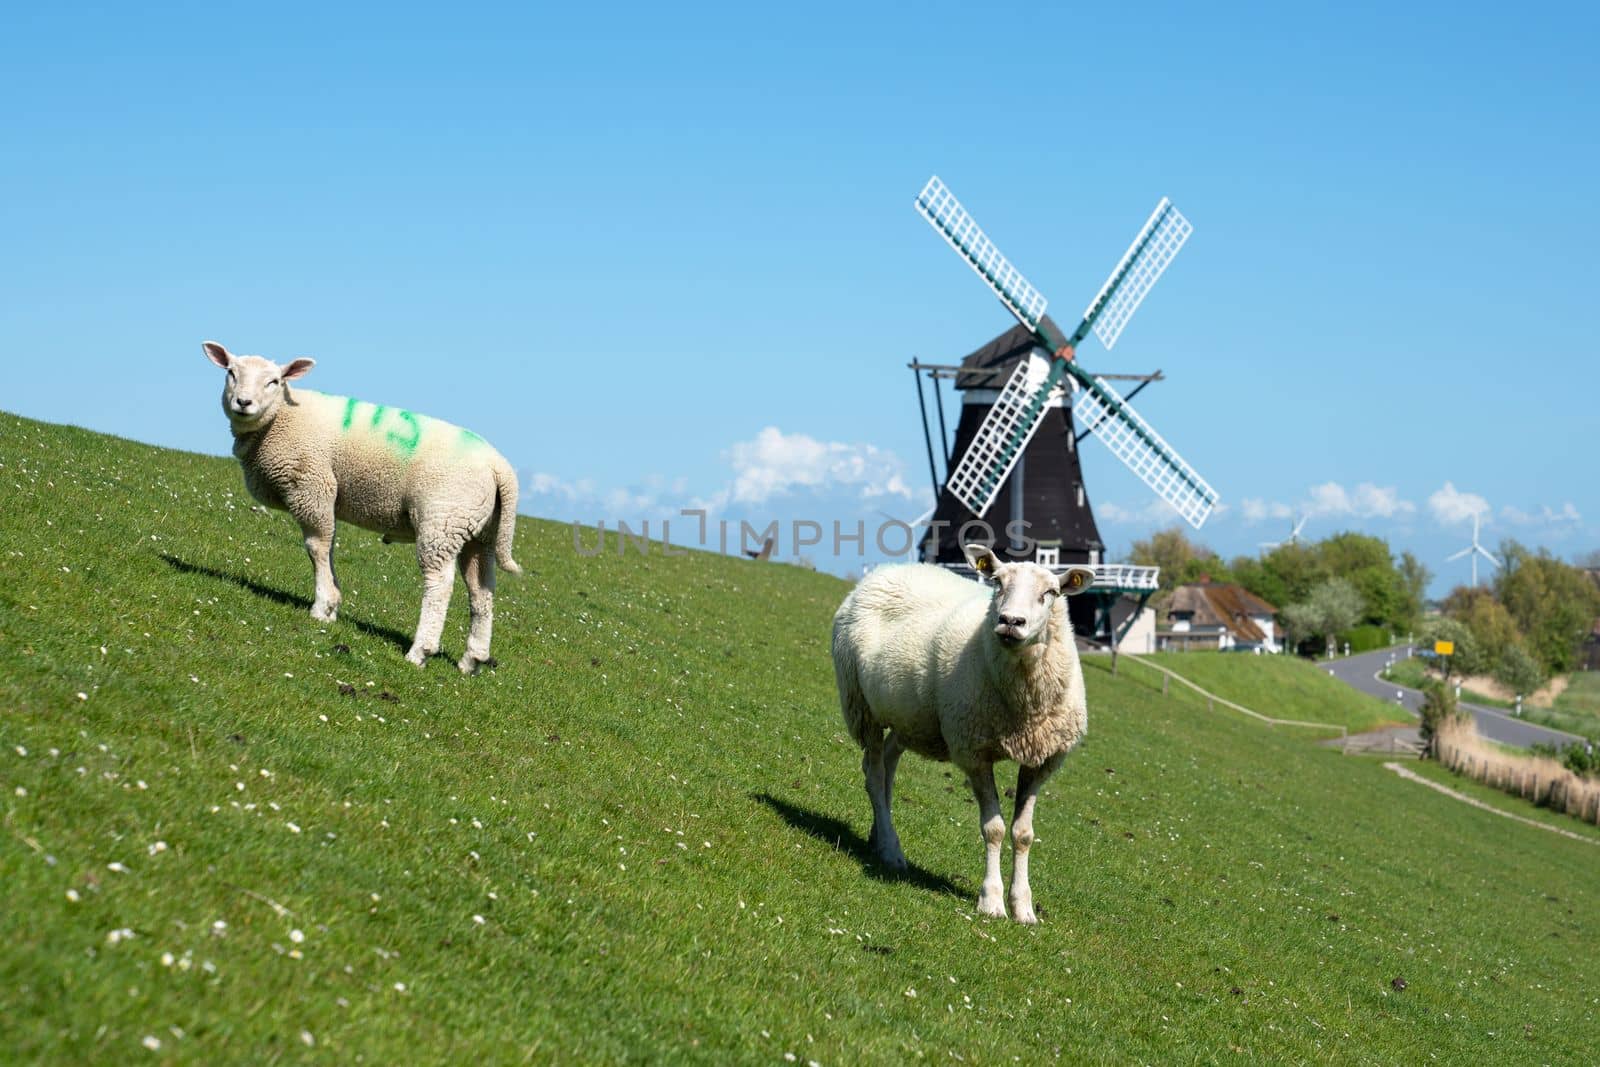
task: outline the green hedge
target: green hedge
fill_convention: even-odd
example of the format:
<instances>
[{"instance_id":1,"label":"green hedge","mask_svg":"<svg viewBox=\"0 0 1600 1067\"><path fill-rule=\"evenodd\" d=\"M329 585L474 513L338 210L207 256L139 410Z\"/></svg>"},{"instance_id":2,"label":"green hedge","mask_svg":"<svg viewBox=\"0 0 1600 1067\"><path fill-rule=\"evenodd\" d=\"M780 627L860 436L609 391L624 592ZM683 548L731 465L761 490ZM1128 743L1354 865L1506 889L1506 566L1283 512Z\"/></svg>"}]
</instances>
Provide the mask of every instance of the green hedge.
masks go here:
<instances>
[{"instance_id":1,"label":"green hedge","mask_svg":"<svg viewBox=\"0 0 1600 1067\"><path fill-rule=\"evenodd\" d=\"M1351 654L1359 653L1388 647L1392 643L1390 629L1374 624L1369 624L1355 627L1336 635L1339 651L1343 652L1343 645L1348 642Z\"/></svg>"}]
</instances>

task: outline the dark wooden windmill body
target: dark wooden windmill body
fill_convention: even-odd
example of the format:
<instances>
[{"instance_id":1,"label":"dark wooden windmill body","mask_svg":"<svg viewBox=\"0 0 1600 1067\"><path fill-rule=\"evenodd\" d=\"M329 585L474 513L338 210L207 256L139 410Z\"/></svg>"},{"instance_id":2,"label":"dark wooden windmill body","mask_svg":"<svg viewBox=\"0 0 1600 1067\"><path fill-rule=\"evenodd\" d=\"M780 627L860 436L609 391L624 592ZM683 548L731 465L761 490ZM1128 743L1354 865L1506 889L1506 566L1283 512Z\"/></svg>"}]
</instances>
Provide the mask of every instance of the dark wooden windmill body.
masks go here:
<instances>
[{"instance_id":1,"label":"dark wooden windmill body","mask_svg":"<svg viewBox=\"0 0 1600 1067\"><path fill-rule=\"evenodd\" d=\"M961 543L980 535L1002 558L1043 562L1049 565L1081 564L1095 566L1103 561L1105 546L1099 534L1080 465L1076 429L1068 399L1056 399L985 515L978 517L945 488L940 489L937 505L921 550L923 561L953 565L965 562ZM1032 332L1019 324L967 356L951 374L963 402L945 468L966 452L990 411L995 395L1020 361L1039 348Z\"/></svg>"}]
</instances>

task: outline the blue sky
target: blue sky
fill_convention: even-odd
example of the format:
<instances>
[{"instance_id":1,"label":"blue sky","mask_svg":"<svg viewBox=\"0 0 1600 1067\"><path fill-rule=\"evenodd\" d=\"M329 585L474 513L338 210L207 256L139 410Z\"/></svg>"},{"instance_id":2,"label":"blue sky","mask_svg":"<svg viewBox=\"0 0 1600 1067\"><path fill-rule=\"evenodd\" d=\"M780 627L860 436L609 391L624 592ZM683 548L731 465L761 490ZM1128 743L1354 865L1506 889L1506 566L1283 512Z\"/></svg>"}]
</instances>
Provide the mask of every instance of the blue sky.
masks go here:
<instances>
[{"instance_id":1,"label":"blue sky","mask_svg":"<svg viewBox=\"0 0 1600 1067\"><path fill-rule=\"evenodd\" d=\"M912 196L937 172L1064 317L1083 307L1159 196L1170 195L1195 225L1195 235L1110 355L1088 343L1082 361L1099 371L1166 371L1136 406L1218 488L1225 506L1198 536L1224 555L1253 551L1308 512L1307 537L1360 528L1420 554L1447 589L1467 568L1443 562L1482 512L1486 543L1510 536L1568 555L1600 546L1592 312L1596 280L1600 7L1585 5L1307 5L1038 9L1015 5L637 7L177 6L107 11L64 4L7 12L0 38L0 170L1 408L168 445L222 454L230 443L200 339L275 358L316 357L309 386L410 407L477 428L524 473L523 512L561 518L656 519L697 504L736 520L913 518L931 502L908 357L956 358L1008 326L1008 315L912 211ZM1113 554L1169 520L1133 476L1095 445L1084 450L1090 495ZM837 572L860 565L848 555L808 554Z\"/></svg>"}]
</instances>

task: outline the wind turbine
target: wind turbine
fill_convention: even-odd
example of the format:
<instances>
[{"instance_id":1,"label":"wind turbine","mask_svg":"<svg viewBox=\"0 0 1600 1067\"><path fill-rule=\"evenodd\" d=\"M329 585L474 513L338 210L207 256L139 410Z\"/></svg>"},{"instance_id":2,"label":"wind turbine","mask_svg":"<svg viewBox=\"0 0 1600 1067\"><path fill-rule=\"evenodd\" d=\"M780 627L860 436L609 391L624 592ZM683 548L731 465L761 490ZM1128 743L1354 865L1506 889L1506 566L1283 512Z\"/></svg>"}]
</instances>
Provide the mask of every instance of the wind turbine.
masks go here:
<instances>
[{"instance_id":1,"label":"wind turbine","mask_svg":"<svg viewBox=\"0 0 1600 1067\"><path fill-rule=\"evenodd\" d=\"M1308 516L1302 514L1294 524L1286 543L1291 544L1297 544L1299 536L1307 521ZM1286 542L1264 542L1259 544L1260 548L1271 550L1282 546Z\"/></svg>"},{"instance_id":2,"label":"wind turbine","mask_svg":"<svg viewBox=\"0 0 1600 1067\"><path fill-rule=\"evenodd\" d=\"M1471 544L1466 548L1455 553L1448 557L1446 561L1454 561L1464 557L1470 557L1472 565L1472 584L1475 588L1478 584L1478 576L1477 563L1479 554L1486 559L1497 569L1501 566L1500 561L1479 544L1479 531L1480 517L1479 513L1473 512L1473 534Z\"/></svg>"}]
</instances>

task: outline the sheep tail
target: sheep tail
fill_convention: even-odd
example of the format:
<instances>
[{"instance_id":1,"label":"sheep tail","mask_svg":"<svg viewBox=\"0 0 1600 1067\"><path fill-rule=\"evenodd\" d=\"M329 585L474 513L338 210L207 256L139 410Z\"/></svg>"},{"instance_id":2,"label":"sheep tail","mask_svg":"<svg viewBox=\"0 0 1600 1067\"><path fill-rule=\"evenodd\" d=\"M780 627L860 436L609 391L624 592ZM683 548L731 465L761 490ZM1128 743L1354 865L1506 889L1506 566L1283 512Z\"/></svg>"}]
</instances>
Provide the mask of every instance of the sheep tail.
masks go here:
<instances>
[{"instance_id":1,"label":"sheep tail","mask_svg":"<svg viewBox=\"0 0 1600 1067\"><path fill-rule=\"evenodd\" d=\"M494 474L498 499L499 519L495 537L495 559L500 568L513 575L522 574L522 569L512 556L512 550L515 531L518 490L515 472L502 460L495 465Z\"/></svg>"}]
</instances>

